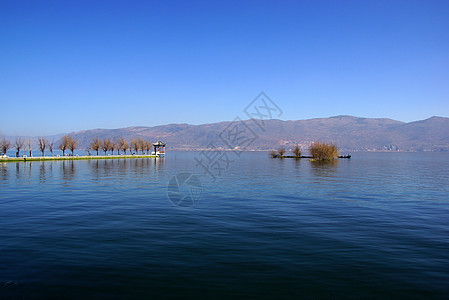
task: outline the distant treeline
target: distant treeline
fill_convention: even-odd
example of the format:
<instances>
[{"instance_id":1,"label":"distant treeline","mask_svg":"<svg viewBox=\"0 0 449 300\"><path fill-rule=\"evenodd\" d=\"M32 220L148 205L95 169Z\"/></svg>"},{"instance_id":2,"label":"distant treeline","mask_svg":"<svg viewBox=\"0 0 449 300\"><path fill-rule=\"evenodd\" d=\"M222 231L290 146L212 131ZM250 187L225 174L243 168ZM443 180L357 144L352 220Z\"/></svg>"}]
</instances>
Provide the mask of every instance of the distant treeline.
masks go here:
<instances>
[{"instance_id":1,"label":"distant treeline","mask_svg":"<svg viewBox=\"0 0 449 300\"><path fill-rule=\"evenodd\" d=\"M59 144L56 144L54 140L49 140L44 137L40 137L36 140L17 137L14 142L12 142L4 137L0 137L0 149L3 155L5 155L9 149L15 149L17 158L19 155L21 150L29 153L30 158L32 155L32 151L37 148L41 151L43 157L45 156L45 152L49 151L53 157L54 153L54 149L60 149L65 157L65 151L71 151L72 156L73 155L79 144L78 140L70 135L64 135ZM103 151L105 156L109 152L113 155L115 150L119 156L121 151L126 155L129 150L130 153L135 150L135 154L139 154L139 150L143 156L143 154L150 154L153 146L150 140L144 139L143 138L133 139L130 142L122 137L115 139L105 139L93 138L90 144L90 150L93 150L98 156L100 151ZM89 156L91 152L88 150Z\"/></svg>"}]
</instances>

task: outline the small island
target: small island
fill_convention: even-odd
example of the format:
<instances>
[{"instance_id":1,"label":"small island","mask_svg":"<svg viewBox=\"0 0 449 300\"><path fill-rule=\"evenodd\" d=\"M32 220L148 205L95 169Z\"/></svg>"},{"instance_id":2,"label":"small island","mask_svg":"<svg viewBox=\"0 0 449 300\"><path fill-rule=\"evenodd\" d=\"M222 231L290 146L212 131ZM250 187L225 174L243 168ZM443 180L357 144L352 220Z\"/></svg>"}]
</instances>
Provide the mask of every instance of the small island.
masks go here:
<instances>
[{"instance_id":1,"label":"small island","mask_svg":"<svg viewBox=\"0 0 449 300\"><path fill-rule=\"evenodd\" d=\"M330 161L336 158L351 158L351 155L340 155L338 148L334 143L329 144L320 142L314 142L310 148L310 154L312 155L306 156L302 155L301 148L297 144L292 151L294 155L285 155L286 151L285 148L281 148L277 151L273 150L269 153L272 158L297 158L295 159L307 158L311 161Z\"/></svg>"}]
</instances>

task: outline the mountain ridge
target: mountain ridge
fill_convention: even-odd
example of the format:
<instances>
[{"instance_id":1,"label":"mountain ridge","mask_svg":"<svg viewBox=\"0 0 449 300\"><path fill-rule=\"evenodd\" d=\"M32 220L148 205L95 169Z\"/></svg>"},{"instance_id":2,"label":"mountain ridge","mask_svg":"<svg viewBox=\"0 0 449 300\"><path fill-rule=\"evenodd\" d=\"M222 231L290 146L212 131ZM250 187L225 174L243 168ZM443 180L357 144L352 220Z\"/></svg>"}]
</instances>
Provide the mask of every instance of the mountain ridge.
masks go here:
<instances>
[{"instance_id":1,"label":"mountain ridge","mask_svg":"<svg viewBox=\"0 0 449 300\"><path fill-rule=\"evenodd\" d=\"M252 119L243 121L258 136L253 143L243 149L252 150L269 150L281 147L292 148L296 143L306 149L313 142L318 140L336 143L343 151L449 151L449 118L435 116L422 120L410 122L404 122L386 118L368 118L345 115L340 115L327 118L316 118L301 120L282 120L276 119L264 120L265 127L261 129ZM211 142L215 147L228 148L220 136L227 126L232 125L232 121L222 121L222 122L193 125L184 123L161 125L149 127L139 126L115 129L107 129L72 133L76 138L80 139L82 146L88 147L91 139L97 135L101 138L114 138L120 136L130 139L139 137L148 138L154 141L161 140L167 143L169 149L195 150L208 148Z\"/></svg>"},{"instance_id":2,"label":"mountain ridge","mask_svg":"<svg viewBox=\"0 0 449 300\"><path fill-rule=\"evenodd\" d=\"M449 151L449 117L433 116L423 120L404 122L386 118L368 118L345 115L339 115L326 118L317 118L298 120L282 120L276 119L264 120L263 127L259 126L261 121L252 119L243 121L249 131L255 134L255 140L249 145L236 145L245 150L268 150L283 147L290 149L298 144L305 149L314 141L333 142L343 151ZM224 140L222 132L229 126L234 125L232 121L222 121L220 122L195 125L183 123L174 123L165 125L149 126L132 126L124 128L110 129L95 129L85 130L69 133L79 141L79 148L88 148L93 138L97 137L103 139L107 138L112 139L123 137L129 140L141 137L155 142L161 140L167 143L168 149L189 150L207 149L212 143L216 148L229 149Z\"/></svg>"}]
</instances>

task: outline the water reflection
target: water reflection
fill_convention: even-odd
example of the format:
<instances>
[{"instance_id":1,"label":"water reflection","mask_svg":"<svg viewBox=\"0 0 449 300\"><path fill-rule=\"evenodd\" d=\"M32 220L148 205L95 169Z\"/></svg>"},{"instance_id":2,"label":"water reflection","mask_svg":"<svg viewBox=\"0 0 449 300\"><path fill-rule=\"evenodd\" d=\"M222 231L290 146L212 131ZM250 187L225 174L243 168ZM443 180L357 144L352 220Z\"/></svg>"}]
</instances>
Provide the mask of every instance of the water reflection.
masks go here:
<instances>
[{"instance_id":1,"label":"water reflection","mask_svg":"<svg viewBox=\"0 0 449 300\"><path fill-rule=\"evenodd\" d=\"M165 169L165 157L161 158L156 158L158 159L154 158L153 160L156 168L157 174L159 174L159 172L163 172Z\"/></svg>"},{"instance_id":2,"label":"water reflection","mask_svg":"<svg viewBox=\"0 0 449 300\"><path fill-rule=\"evenodd\" d=\"M133 173L137 176L156 176L165 169L165 158L140 158L138 159L122 159L100 160L92 160L88 161L88 166L93 178L98 180L106 177L110 177L127 178L128 173Z\"/></svg>"},{"instance_id":3,"label":"water reflection","mask_svg":"<svg viewBox=\"0 0 449 300\"><path fill-rule=\"evenodd\" d=\"M31 161L26 163L25 164L26 169L27 168L28 175L31 179L32 176L32 172L33 168L32 169L33 163Z\"/></svg>"},{"instance_id":4,"label":"water reflection","mask_svg":"<svg viewBox=\"0 0 449 300\"><path fill-rule=\"evenodd\" d=\"M47 178L46 173L47 173L46 170L46 166L48 166L45 161L44 161L40 163L40 169L39 167L40 172L39 173L39 178L41 182L46 181Z\"/></svg>"},{"instance_id":5,"label":"water reflection","mask_svg":"<svg viewBox=\"0 0 449 300\"><path fill-rule=\"evenodd\" d=\"M3 180L7 180L8 178L8 172L6 163L0 163L0 169L1 179Z\"/></svg>"},{"instance_id":6,"label":"water reflection","mask_svg":"<svg viewBox=\"0 0 449 300\"><path fill-rule=\"evenodd\" d=\"M326 161L310 161L310 165L311 171L312 174L318 177L334 177L334 176L338 170L340 165L340 160L338 159L332 159L334 160Z\"/></svg>"},{"instance_id":7,"label":"water reflection","mask_svg":"<svg viewBox=\"0 0 449 300\"><path fill-rule=\"evenodd\" d=\"M71 161L62 161L62 169L63 179L68 180L72 180L75 176L76 172L75 163L72 159Z\"/></svg>"},{"instance_id":8,"label":"water reflection","mask_svg":"<svg viewBox=\"0 0 449 300\"><path fill-rule=\"evenodd\" d=\"M15 163L16 169L16 179L19 179L20 177L20 172L21 174L20 170L21 168L19 167L23 164L21 163L17 162Z\"/></svg>"},{"instance_id":9,"label":"water reflection","mask_svg":"<svg viewBox=\"0 0 449 300\"><path fill-rule=\"evenodd\" d=\"M28 178L32 177L32 170L33 170L32 166L32 162L17 162L13 164L15 164L16 174L16 179L22 179L23 177ZM9 162L5 167L8 168L8 167Z\"/></svg>"},{"instance_id":10,"label":"water reflection","mask_svg":"<svg viewBox=\"0 0 449 300\"><path fill-rule=\"evenodd\" d=\"M73 181L76 177L84 176L83 173L87 170L90 174L89 178L96 180L100 179L113 177L127 179L130 174L144 178L153 177L157 177L165 171L165 158L138 158L136 159L96 159L85 161L64 160L60 161L22 162L18 162L0 163L0 180L11 180L15 175L15 179L23 182L24 178L27 182L34 178L40 182L46 182L53 177L69 181Z\"/></svg>"}]
</instances>

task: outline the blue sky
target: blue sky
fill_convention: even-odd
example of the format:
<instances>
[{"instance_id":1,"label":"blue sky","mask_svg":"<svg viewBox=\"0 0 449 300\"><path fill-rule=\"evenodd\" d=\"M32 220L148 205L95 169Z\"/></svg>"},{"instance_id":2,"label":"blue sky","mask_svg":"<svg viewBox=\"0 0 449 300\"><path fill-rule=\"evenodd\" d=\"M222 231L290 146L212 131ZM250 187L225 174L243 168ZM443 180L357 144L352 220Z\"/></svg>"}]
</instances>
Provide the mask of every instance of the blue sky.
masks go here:
<instances>
[{"instance_id":1,"label":"blue sky","mask_svg":"<svg viewBox=\"0 0 449 300\"><path fill-rule=\"evenodd\" d=\"M244 118L243 108L264 90L282 109L284 120L326 117L343 114L367 117L385 117L406 121L424 119L434 115L449 116L449 1L159 1L16 1L2 0L0 4L0 132L9 135L45 135L97 128L116 128L139 125L148 126L176 123L198 124Z\"/></svg>"}]
</instances>

